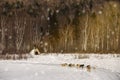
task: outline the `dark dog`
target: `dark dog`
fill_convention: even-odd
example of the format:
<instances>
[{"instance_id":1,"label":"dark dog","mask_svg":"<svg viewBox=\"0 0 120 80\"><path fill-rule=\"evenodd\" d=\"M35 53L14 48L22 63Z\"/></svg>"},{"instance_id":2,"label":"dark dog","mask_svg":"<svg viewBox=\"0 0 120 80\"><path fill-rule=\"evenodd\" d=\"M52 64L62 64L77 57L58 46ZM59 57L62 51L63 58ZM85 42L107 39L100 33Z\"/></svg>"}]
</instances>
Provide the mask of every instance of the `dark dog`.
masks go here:
<instances>
[{"instance_id":1,"label":"dark dog","mask_svg":"<svg viewBox=\"0 0 120 80\"><path fill-rule=\"evenodd\" d=\"M84 64L76 64L77 68L84 68Z\"/></svg>"},{"instance_id":2,"label":"dark dog","mask_svg":"<svg viewBox=\"0 0 120 80\"><path fill-rule=\"evenodd\" d=\"M84 64L82 64L81 63L80 68L84 68Z\"/></svg>"},{"instance_id":3,"label":"dark dog","mask_svg":"<svg viewBox=\"0 0 120 80\"><path fill-rule=\"evenodd\" d=\"M69 67L74 67L76 65L74 64L68 64Z\"/></svg>"}]
</instances>

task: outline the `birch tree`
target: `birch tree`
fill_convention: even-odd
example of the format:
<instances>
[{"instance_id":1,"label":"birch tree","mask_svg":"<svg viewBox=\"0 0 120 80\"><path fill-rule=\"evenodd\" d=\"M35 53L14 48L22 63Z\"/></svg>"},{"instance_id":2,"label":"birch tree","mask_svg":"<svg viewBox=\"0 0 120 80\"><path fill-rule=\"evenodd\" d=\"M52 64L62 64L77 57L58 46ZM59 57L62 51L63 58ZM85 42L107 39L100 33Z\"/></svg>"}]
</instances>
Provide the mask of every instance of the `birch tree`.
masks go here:
<instances>
[{"instance_id":1,"label":"birch tree","mask_svg":"<svg viewBox=\"0 0 120 80\"><path fill-rule=\"evenodd\" d=\"M88 36L87 31L88 27L88 23L89 17L87 13L86 18L86 19L84 31L84 37L83 50L85 50L86 52L87 48L87 44Z\"/></svg>"},{"instance_id":2,"label":"birch tree","mask_svg":"<svg viewBox=\"0 0 120 80\"><path fill-rule=\"evenodd\" d=\"M1 40L2 46L2 50L4 50L5 46L5 18L1 16Z\"/></svg>"},{"instance_id":3,"label":"birch tree","mask_svg":"<svg viewBox=\"0 0 120 80\"><path fill-rule=\"evenodd\" d=\"M26 18L24 18L21 20L19 20L16 16L15 22L16 36L16 40L15 44L16 42L16 47L17 51L19 51L22 45L24 35L25 31L26 22Z\"/></svg>"}]
</instances>

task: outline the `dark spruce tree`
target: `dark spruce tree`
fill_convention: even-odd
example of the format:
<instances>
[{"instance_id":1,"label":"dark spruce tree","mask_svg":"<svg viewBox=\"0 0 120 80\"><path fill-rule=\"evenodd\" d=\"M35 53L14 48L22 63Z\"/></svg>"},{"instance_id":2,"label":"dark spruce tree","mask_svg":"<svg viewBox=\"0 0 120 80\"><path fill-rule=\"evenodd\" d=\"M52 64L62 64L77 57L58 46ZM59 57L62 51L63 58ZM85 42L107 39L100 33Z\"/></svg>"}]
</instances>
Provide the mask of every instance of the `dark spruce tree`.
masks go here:
<instances>
[{"instance_id":1,"label":"dark spruce tree","mask_svg":"<svg viewBox=\"0 0 120 80\"><path fill-rule=\"evenodd\" d=\"M49 30L50 28L50 34L56 38L58 38L58 25L57 14L55 10L49 10L48 20L49 18L48 22L50 26Z\"/></svg>"}]
</instances>

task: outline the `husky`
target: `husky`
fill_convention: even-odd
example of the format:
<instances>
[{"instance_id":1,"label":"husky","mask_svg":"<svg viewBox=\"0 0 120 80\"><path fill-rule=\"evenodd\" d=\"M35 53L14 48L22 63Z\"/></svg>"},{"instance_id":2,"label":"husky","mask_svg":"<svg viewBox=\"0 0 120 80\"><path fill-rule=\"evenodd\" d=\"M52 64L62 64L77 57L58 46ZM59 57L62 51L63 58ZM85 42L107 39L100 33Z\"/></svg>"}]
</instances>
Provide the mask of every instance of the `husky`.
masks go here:
<instances>
[{"instance_id":1,"label":"husky","mask_svg":"<svg viewBox=\"0 0 120 80\"><path fill-rule=\"evenodd\" d=\"M74 64L68 64L69 67L74 67L76 65Z\"/></svg>"},{"instance_id":2,"label":"husky","mask_svg":"<svg viewBox=\"0 0 120 80\"><path fill-rule=\"evenodd\" d=\"M67 63L60 64L62 65L60 66L64 67L68 65Z\"/></svg>"},{"instance_id":3,"label":"husky","mask_svg":"<svg viewBox=\"0 0 120 80\"><path fill-rule=\"evenodd\" d=\"M83 68L84 68L84 64L81 64L80 67Z\"/></svg>"},{"instance_id":4,"label":"husky","mask_svg":"<svg viewBox=\"0 0 120 80\"><path fill-rule=\"evenodd\" d=\"M84 64L76 64L77 69L78 68L82 68L83 69L84 68Z\"/></svg>"},{"instance_id":5,"label":"husky","mask_svg":"<svg viewBox=\"0 0 120 80\"><path fill-rule=\"evenodd\" d=\"M80 64L76 64L76 67L79 68L80 66Z\"/></svg>"},{"instance_id":6,"label":"husky","mask_svg":"<svg viewBox=\"0 0 120 80\"><path fill-rule=\"evenodd\" d=\"M89 65L86 66L88 72L91 72L91 66Z\"/></svg>"}]
</instances>

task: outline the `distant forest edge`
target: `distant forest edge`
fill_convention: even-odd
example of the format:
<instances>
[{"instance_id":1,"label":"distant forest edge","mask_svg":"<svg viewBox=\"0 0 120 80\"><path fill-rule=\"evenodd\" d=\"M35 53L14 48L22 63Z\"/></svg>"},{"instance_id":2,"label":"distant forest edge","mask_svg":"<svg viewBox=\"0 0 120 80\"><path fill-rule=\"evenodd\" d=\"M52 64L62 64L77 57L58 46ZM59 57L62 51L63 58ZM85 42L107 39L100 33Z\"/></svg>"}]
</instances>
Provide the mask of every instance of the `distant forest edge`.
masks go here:
<instances>
[{"instance_id":1,"label":"distant forest edge","mask_svg":"<svg viewBox=\"0 0 120 80\"><path fill-rule=\"evenodd\" d=\"M41 51L39 52L50 53L119 53L120 51L120 0L0 0L0 53L4 53L3 54L7 53L11 54L18 53L27 53L32 49L34 45Z\"/></svg>"}]
</instances>

